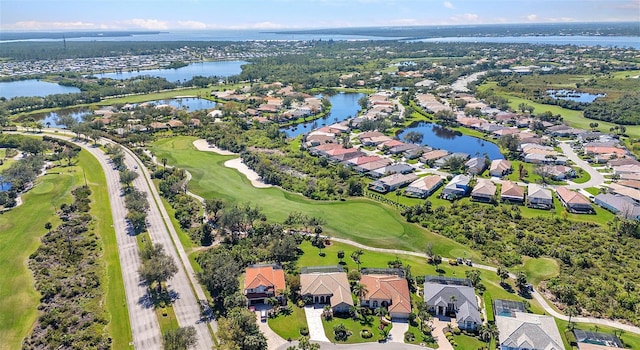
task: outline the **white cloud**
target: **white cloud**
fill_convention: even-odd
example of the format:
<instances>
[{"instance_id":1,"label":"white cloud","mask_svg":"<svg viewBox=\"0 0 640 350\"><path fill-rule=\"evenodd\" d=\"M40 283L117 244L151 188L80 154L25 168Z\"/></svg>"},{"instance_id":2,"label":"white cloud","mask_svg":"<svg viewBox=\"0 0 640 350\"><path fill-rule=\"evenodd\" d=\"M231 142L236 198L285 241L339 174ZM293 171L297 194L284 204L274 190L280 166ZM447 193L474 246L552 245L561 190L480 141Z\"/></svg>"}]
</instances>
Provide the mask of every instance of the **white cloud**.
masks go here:
<instances>
[{"instance_id":1,"label":"white cloud","mask_svg":"<svg viewBox=\"0 0 640 350\"><path fill-rule=\"evenodd\" d=\"M450 22L445 24L478 24L483 22L480 17L479 15L471 13L467 13L465 14L453 16L449 18Z\"/></svg>"},{"instance_id":2,"label":"white cloud","mask_svg":"<svg viewBox=\"0 0 640 350\"><path fill-rule=\"evenodd\" d=\"M449 1L445 1L443 4L444 7L450 9L455 9L455 6L450 2Z\"/></svg>"},{"instance_id":3,"label":"white cloud","mask_svg":"<svg viewBox=\"0 0 640 350\"><path fill-rule=\"evenodd\" d=\"M78 29L95 29L100 28L93 23L77 21L75 22L51 22L29 21L20 21L13 24L3 25L3 29L33 30L43 30L54 29L58 30L69 29L75 30Z\"/></svg>"},{"instance_id":4,"label":"white cloud","mask_svg":"<svg viewBox=\"0 0 640 350\"><path fill-rule=\"evenodd\" d=\"M532 22L537 20L538 18L536 14L531 14L527 16L526 17L528 21L532 21Z\"/></svg>"},{"instance_id":5,"label":"white cloud","mask_svg":"<svg viewBox=\"0 0 640 350\"><path fill-rule=\"evenodd\" d=\"M133 27L146 29L153 30L165 30L169 29L167 22L154 19L133 19L127 20L122 22L123 25L127 27Z\"/></svg>"},{"instance_id":6,"label":"white cloud","mask_svg":"<svg viewBox=\"0 0 640 350\"><path fill-rule=\"evenodd\" d=\"M180 28L187 29L205 29L208 27L206 23L195 21L178 21L177 24L178 24Z\"/></svg>"}]
</instances>

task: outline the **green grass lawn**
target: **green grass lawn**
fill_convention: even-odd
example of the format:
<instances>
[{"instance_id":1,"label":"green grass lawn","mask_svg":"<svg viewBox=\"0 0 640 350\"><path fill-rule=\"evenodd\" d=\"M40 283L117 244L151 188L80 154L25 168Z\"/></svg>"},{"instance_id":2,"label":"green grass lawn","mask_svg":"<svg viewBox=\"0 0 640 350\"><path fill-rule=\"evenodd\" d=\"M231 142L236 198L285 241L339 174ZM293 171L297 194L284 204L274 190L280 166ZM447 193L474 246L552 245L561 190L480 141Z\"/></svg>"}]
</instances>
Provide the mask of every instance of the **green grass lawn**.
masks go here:
<instances>
[{"instance_id":1,"label":"green grass lawn","mask_svg":"<svg viewBox=\"0 0 640 350\"><path fill-rule=\"evenodd\" d=\"M432 342L434 343L427 342L432 339L430 339L425 336L422 332L419 327L419 325L412 325L410 322L408 331L414 334L414 340L409 342L405 341L405 343L418 345L423 344L431 348L435 349L439 348L437 342Z\"/></svg>"},{"instance_id":2,"label":"green grass lawn","mask_svg":"<svg viewBox=\"0 0 640 350\"><path fill-rule=\"evenodd\" d=\"M555 259L549 258L536 258L524 257L523 259L524 263L522 267L513 270L516 271L524 271L527 275L529 283L536 285L542 281L547 280L558 275L559 273L559 267L558 263Z\"/></svg>"},{"instance_id":3,"label":"green grass lawn","mask_svg":"<svg viewBox=\"0 0 640 350\"><path fill-rule=\"evenodd\" d=\"M297 306L292 303L289 303L293 312L289 315L279 314L277 317L268 319L268 325L274 332L284 339L291 339L296 340L300 338L300 328L307 327L307 323L304 309Z\"/></svg>"},{"instance_id":4,"label":"green grass lawn","mask_svg":"<svg viewBox=\"0 0 640 350\"><path fill-rule=\"evenodd\" d=\"M516 182L535 183L541 180L540 175L536 174L535 169L535 164L528 163L518 160L512 160L511 162L513 171L504 178ZM520 181L519 174L519 167L520 163L526 171L527 175Z\"/></svg>"},{"instance_id":5,"label":"green grass lawn","mask_svg":"<svg viewBox=\"0 0 640 350\"><path fill-rule=\"evenodd\" d=\"M5 213L0 216L0 264L3 268L3 272L0 276L0 340L0 348L9 350L20 348L21 341L29 332L37 317L37 307L40 295L35 289L33 277L27 266L29 255L35 251L40 244L40 237L45 234L44 224L49 221L55 226L60 223L55 213L56 209L63 203L71 203L71 191L79 182L82 174L78 172L68 173L66 170L79 169L75 167L65 169L65 172L59 175L46 175L36 180L37 186L23 196L24 204Z\"/></svg>"},{"instance_id":6,"label":"green grass lawn","mask_svg":"<svg viewBox=\"0 0 640 350\"><path fill-rule=\"evenodd\" d=\"M93 192L91 213L96 220L96 230L102 239L107 273L103 278L106 296L106 307L110 317L108 329L113 341L114 348L125 348L132 339L115 239L113 232L110 206L103 173L96 159L83 150L78 156L78 166L55 168L48 172L60 172L37 178L35 187L23 196L24 204L0 216L0 266L3 266L3 272L0 276L0 327L0 349L18 349L22 340L28 333L36 320L39 294L34 288L33 278L27 266L28 256L35 251L40 244L40 237L45 234L44 224L49 221L55 226L60 223L54 211L63 203L71 203L70 191L84 182L81 168L85 170L88 182Z\"/></svg>"},{"instance_id":7,"label":"green grass lawn","mask_svg":"<svg viewBox=\"0 0 640 350\"><path fill-rule=\"evenodd\" d=\"M356 321L350 317L334 316L330 321L322 320L322 322L327 338L331 341L336 343L347 344L373 342L377 341L381 331L378 328L381 324L379 316L369 315L365 318L361 315ZM344 324L347 329L352 333L346 341L339 341L335 340L334 327L340 324ZM373 336L369 338L363 338L360 333L363 329L367 329L371 332ZM389 331L391 327L387 327L386 330Z\"/></svg>"},{"instance_id":8,"label":"green grass lawn","mask_svg":"<svg viewBox=\"0 0 640 350\"><path fill-rule=\"evenodd\" d=\"M462 349L477 349L488 346L487 344L474 337L462 334L458 335L454 335L454 340L457 345L457 348Z\"/></svg>"},{"instance_id":9,"label":"green grass lawn","mask_svg":"<svg viewBox=\"0 0 640 350\"><path fill-rule=\"evenodd\" d=\"M591 195L596 196L601 193L599 188L593 187L589 187L591 188L586 188L585 191L586 191L591 194Z\"/></svg>"},{"instance_id":10,"label":"green grass lawn","mask_svg":"<svg viewBox=\"0 0 640 350\"><path fill-rule=\"evenodd\" d=\"M579 170L575 173L579 176L570 180L576 183L584 183L588 182L591 178L590 174L586 171L579 171Z\"/></svg>"},{"instance_id":11,"label":"green grass lawn","mask_svg":"<svg viewBox=\"0 0 640 350\"><path fill-rule=\"evenodd\" d=\"M393 207L381 204L371 200L362 198L351 198L346 201L315 201L304 198L302 195L288 192L277 188L257 189L252 186L245 176L235 170L224 167L223 163L234 156L222 156L208 152L197 152L191 143L196 139L189 137L178 137L157 141L148 147L160 158L166 157L169 164L189 170L193 176L188 189L206 198L221 198L227 201L239 203L252 202L260 207L271 221L283 222L292 211L303 212L311 216L318 216L326 219L325 232L331 235L354 240L369 245L419 251L423 249L428 241L433 242L436 252L444 256L454 256L456 251L468 251L468 257L477 259L478 255L452 240L430 232L414 224L408 224Z\"/></svg>"}]
</instances>

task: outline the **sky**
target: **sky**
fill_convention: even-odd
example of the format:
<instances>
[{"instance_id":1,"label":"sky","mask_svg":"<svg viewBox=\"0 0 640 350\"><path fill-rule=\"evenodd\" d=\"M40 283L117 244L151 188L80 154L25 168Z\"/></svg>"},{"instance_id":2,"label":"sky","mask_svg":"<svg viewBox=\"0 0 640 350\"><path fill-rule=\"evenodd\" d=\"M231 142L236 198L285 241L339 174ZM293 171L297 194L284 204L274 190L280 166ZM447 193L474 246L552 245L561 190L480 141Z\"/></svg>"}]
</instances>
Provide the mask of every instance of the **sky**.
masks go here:
<instances>
[{"instance_id":1,"label":"sky","mask_svg":"<svg viewBox=\"0 0 640 350\"><path fill-rule=\"evenodd\" d=\"M640 0L429 0L0 0L0 30L16 31L71 30L163 30L248 29L287 29L310 28L386 26L456 25L467 24L582 22L640 22Z\"/></svg>"}]
</instances>

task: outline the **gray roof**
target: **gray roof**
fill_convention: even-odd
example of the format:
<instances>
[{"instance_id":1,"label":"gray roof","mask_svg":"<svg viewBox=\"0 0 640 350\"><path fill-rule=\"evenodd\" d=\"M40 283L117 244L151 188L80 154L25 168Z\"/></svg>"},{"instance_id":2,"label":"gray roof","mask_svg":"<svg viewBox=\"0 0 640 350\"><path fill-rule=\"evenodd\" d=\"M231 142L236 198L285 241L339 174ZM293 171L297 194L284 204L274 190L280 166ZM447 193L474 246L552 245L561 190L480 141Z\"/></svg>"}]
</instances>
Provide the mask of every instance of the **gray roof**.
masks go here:
<instances>
[{"instance_id":1,"label":"gray roof","mask_svg":"<svg viewBox=\"0 0 640 350\"><path fill-rule=\"evenodd\" d=\"M563 350L564 348L557 326L553 317L518 312L514 312L515 317L508 317L498 316L495 318L499 333L499 340L501 346L513 348L522 348L538 350Z\"/></svg>"},{"instance_id":2,"label":"gray roof","mask_svg":"<svg viewBox=\"0 0 640 350\"><path fill-rule=\"evenodd\" d=\"M626 218L640 218L640 204L639 204L629 197L620 195L608 194L599 194L595 197L595 201L598 205L606 207L616 213L619 213Z\"/></svg>"},{"instance_id":3,"label":"gray roof","mask_svg":"<svg viewBox=\"0 0 640 350\"><path fill-rule=\"evenodd\" d=\"M477 306L472 305L470 302L465 302L461 305L460 305L456 313L456 321L459 323L467 321L471 321L479 324L482 323L482 320L479 312Z\"/></svg>"},{"instance_id":4,"label":"gray roof","mask_svg":"<svg viewBox=\"0 0 640 350\"><path fill-rule=\"evenodd\" d=\"M456 285L446 285L437 283L425 282L424 287L424 299L426 304L430 306L434 306L438 305L446 307L454 298L458 309L456 317L460 320L467 320L470 318L477 323L481 323L481 317L478 308L477 300L474 289L473 287Z\"/></svg>"}]
</instances>

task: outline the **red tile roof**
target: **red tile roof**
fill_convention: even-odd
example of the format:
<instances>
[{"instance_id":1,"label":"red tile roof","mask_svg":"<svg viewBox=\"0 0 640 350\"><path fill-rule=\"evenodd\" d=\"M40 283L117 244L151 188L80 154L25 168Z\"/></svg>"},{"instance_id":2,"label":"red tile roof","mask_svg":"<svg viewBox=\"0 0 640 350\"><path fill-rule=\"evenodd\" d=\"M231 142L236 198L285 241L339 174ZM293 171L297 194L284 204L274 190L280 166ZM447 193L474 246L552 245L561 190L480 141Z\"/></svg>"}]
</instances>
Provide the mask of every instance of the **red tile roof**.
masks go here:
<instances>
[{"instance_id":1,"label":"red tile roof","mask_svg":"<svg viewBox=\"0 0 640 350\"><path fill-rule=\"evenodd\" d=\"M244 289L254 289L260 286L269 287L273 288L276 293L279 290L285 290L285 283L284 270L276 268L270 264L265 266L251 266L246 269L246 275Z\"/></svg>"}]
</instances>

